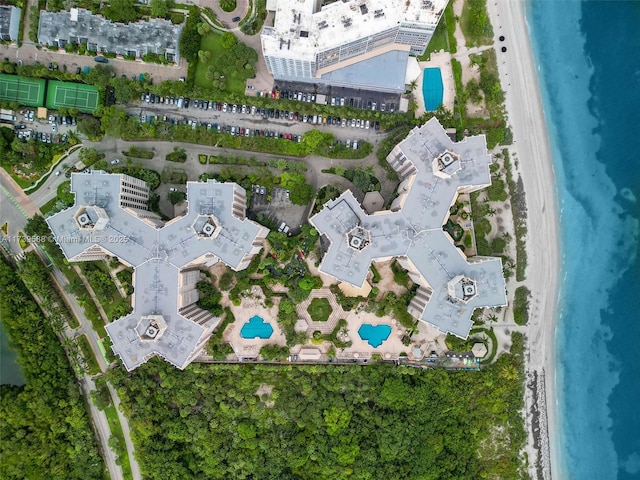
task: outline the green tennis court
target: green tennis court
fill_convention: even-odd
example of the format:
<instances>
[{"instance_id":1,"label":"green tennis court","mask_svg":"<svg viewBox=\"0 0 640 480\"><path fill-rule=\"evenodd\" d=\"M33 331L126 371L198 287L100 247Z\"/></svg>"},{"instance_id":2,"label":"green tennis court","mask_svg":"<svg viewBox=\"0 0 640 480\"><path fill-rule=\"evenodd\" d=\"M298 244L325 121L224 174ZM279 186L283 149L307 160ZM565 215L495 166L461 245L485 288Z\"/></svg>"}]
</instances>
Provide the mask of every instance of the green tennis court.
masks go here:
<instances>
[{"instance_id":1,"label":"green tennis court","mask_svg":"<svg viewBox=\"0 0 640 480\"><path fill-rule=\"evenodd\" d=\"M91 113L97 109L99 98L98 88L94 86L58 81L49 81L47 95L47 108L56 109L60 107L75 108L82 112Z\"/></svg>"},{"instance_id":2,"label":"green tennis court","mask_svg":"<svg viewBox=\"0 0 640 480\"><path fill-rule=\"evenodd\" d=\"M13 102L14 101L26 106L39 107L43 105L46 81L43 79L34 79L12 75L0 74L0 100Z\"/></svg>"}]
</instances>

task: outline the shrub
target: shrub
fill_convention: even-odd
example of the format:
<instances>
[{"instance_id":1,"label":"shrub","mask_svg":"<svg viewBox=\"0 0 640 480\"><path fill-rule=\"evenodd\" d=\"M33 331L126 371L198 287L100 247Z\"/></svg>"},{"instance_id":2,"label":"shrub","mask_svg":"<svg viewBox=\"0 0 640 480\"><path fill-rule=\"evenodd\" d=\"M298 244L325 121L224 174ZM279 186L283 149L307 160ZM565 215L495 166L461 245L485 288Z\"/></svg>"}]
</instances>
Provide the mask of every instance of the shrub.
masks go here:
<instances>
[{"instance_id":1,"label":"shrub","mask_svg":"<svg viewBox=\"0 0 640 480\"><path fill-rule=\"evenodd\" d=\"M186 162L187 158L187 155L185 150L181 148L177 147L174 147L173 151L165 156L167 161L182 163Z\"/></svg>"},{"instance_id":2,"label":"shrub","mask_svg":"<svg viewBox=\"0 0 640 480\"><path fill-rule=\"evenodd\" d=\"M520 286L516 288L515 292L513 309L514 315L514 322L519 325L526 325L528 321L528 315L530 291L526 286Z\"/></svg>"}]
</instances>

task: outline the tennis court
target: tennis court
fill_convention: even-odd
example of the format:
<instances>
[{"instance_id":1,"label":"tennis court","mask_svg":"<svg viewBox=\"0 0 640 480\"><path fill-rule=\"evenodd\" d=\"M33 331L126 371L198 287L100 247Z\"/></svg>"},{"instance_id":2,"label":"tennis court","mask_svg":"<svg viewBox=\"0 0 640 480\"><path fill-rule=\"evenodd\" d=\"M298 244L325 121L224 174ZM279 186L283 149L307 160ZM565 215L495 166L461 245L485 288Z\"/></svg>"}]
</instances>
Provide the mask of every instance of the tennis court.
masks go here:
<instances>
[{"instance_id":1,"label":"tennis court","mask_svg":"<svg viewBox=\"0 0 640 480\"><path fill-rule=\"evenodd\" d=\"M81 112L91 113L97 109L99 98L98 88L93 86L57 81L49 81L47 96L47 108L52 109L58 109L59 107L76 108Z\"/></svg>"},{"instance_id":2,"label":"tennis court","mask_svg":"<svg viewBox=\"0 0 640 480\"><path fill-rule=\"evenodd\" d=\"M12 75L0 74L0 100L13 102L17 102L22 105L36 107L43 106L46 80L42 79L34 79Z\"/></svg>"}]
</instances>

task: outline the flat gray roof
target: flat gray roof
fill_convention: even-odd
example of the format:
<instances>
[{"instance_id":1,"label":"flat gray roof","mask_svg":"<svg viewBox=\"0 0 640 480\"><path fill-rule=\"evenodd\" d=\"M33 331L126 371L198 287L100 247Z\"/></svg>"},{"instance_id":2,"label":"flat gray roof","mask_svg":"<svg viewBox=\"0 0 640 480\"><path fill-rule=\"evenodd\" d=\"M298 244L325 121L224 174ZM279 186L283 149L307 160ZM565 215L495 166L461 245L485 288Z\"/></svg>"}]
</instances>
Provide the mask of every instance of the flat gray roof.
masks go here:
<instances>
[{"instance_id":1,"label":"flat gray roof","mask_svg":"<svg viewBox=\"0 0 640 480\"><path fill-rule=\"evenodd\" d=\"M169 53L175 56L175 61L179 61L179 51L178 44L182 28L178 25L173 25L170 20L153 18L147 21L126 24L113 22L84 9L72 9L68 11L52 12L44 10L40 12L38 35L39 44L55 45L61 40L65 42L82 43L87 42L96 45L97 51L102 51L103 48L110 52L126 55L131 51L141 56L147 53L153 53L161 55Z\"/></svg>"},{"instance_id":2,"label":"flat gray roof","mask_svg":"<svg viewBox=\"0 0 640 480\"><path fill-rule=\"evenodd\" d=\"M367 214L350 191L327 203L323 209L309 220L315 228L331 242L320 266L320 271L360 288L366 280L371 261L403 256L413 265L433 291L420 318L444 331L466 338L471 327L471 316L475 307L506 305L506 294L501 262L498 258L477 257L468 261L442 228L449 214L449 210L459 191L472 191L489 185L491 157L487 150L484 136L470 137L461 142L453 143L437 120L433 117L426 124L411 131L408 137L395 147L387 159L398 171L409 172L398 189L401 197L397 211L386 211ZM466 303L451 298L448 293L448 282L460 275L475 281L478 293ZM440 175L434 169L434 161L447 150L458 161L443 167Z\"/></svg>"},{"instance_id":3,"label":"flat gray roof","mask_svg":"<svg viewBox=\"0 0 640 480\"><path fill-rule=\"evenodd\" d=\"M384 88L402 93L406 90L405 80L409 51L393 50L322 75L322 79L329 82L334 85L339 85L347 87L352 87L357 86L363 88L369 87Z\"/></svg>"},{"instance_id":4,"label":"flat gray roof","mask_svg":"<svg viewBox=\"0 0 640 480\"><path fill-rule=\"evenodd\" d=\"M121 175L109 174L98 170L88 174L71 174L71 190L75 195L75 202L73 206L48 218L47 222L66 257L71 260L97 245L135 268L134 310L131 314L109 324L106 328L113 342L113 349L122 359L127 369L131 370L147 360L152 354L158 354L181 369L201 338L204 328L179 314L179 272L193 262L220 260L235 270L254 249L254 243L257 237L264 234L265 228L245 218L241 220L233 214L235 197L244 195L244 189L234 183L218 183L213 180L187 183L188 213L163 225L155 226L141 219L134 213L119 206ZM157 341L142 341L135 329L142 317L161 314L168 325L165 332ZM98 219L99 214L89 207L99 207L108 219L105 227L99 231L80 228L75 218L84 211ZM205 222L215 226L211 237L202 234Z\"/></svg>"},{"instance_id":5,"label":"flat gray roof","mask_svg":"<svg viewBox=\"0 0 640 480\"><path fill-rule=\"evenodd\" d=\"M6 41L10 40L15 42L18 38L21 15L21 9L17 7L9 5L2 5L0 8L0 39Z\"/></svg>"}]
</instances>

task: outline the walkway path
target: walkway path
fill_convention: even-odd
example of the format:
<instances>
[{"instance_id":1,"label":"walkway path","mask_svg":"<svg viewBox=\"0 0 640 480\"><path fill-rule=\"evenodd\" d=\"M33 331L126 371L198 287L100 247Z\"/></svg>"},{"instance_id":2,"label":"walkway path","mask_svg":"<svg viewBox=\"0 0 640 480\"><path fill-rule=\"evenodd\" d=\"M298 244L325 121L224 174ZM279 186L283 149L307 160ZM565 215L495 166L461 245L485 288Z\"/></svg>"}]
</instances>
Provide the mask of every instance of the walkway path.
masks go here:
<instances>
[{"instance_id":1,"label":"walkway path","mask_svg":"<svg viewBox=\"0 0 640 480\"><path fill-rule=\"evenodd\" d=\"M220 6L220 0L213 0L208 2L206 6L208 6L213 10L216 15L216 19L228 30L235 30L237 27L237 22L233 22L233 18L240 17L240 20L244 18L249 10L249 0L236 0L236 8L231 12L225 12Z\"/></svg>"},{"instance_id":2,"label":"walkway path","mask_svg":"<svg viewBox=\"0 0 640 480\"><path fill-rule=\"evenodd\" d=\"M41 213L31 198L25 194L4 169L0 168L0 182L4 195L0 196L0 208L3 218L11 218L15 228L23 231L28 217ZM52 277L74 315L80 323L80 327L75 329L65 328L64 335L69 338L73 338L78 335L85 334L88 339L95 357L102 372L106 371L109 366L103 352L103 347L91 323L86 317L82 308L73 295L67 294L69 283L65 275L57 268L51 267ZM111 479L119 480L123 478L121 468L117 465L115 455L108 442L111 434L106 415L94 406L89 393L96 388L90 376L85 375L79 380L84 392L89 406L89 411L101 445L103 454ZM135 480L141 480L139 465L136 460L130 437L127 419L118 411L129 454L131 469ZM38 245L34 243L35 250L46 263L47 259L45 252ZM115 405L119 405L119 399L114 389L111 393Z\"/></svg>"}]
</instances>

